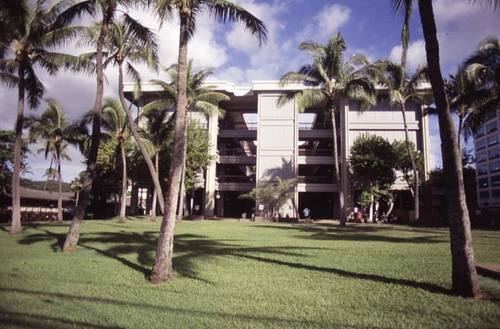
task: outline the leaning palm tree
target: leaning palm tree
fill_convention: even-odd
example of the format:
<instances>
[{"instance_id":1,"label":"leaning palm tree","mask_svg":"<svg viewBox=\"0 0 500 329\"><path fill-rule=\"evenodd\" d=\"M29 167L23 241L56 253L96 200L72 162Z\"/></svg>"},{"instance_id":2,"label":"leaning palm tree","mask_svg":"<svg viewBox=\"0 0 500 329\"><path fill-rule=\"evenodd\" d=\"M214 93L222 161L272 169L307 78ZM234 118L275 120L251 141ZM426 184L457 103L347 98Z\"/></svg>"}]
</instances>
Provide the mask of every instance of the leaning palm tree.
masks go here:
<instances>
[{"instance_id":1,"label":"leaning palm tree","mask_svg":"<svg viewBox=\"0 0 500 329\"><path fill-rule=\"evenodd\" d=\"M439 44L432 0L418 0L418 6L425 43L428 72L438 116L443 164L443 171L445 175L445 181L450 230L452 262L452 290L459 295L470 297L476 297L480 295L475 264L469 215L466 203L461 157L454 125L450 112L450 105L446 94L445 85L440 66ZM411 16L413 0L391 0L396 11L401 10L406 17ZM500 0L487 0L483 1L472 1L491 4L495 9L499 7ZM410 22L405 20L404 29L408 30ZM403 49L408 48L408 39L403 45Z\"/></svg>"},{"instance_id":2,"label":"leaning palm tree","mask_svg":"<svg viewBox=\"0 0 500 329\"><path fill-rule=\"evenodd\" d=\"M126 218L126 207L127 185L128 178L127 177L127 165L126 144L130 137L129 132L128 125L126 117L126 113L121 104L118 100L111 98L105 98L103 106L103 114L102 119L103 129L114 139L118 141L118 145L122 166L122 185L120 203L119 222L124 222Z\"/></svg>"},{"instance_id":3,"label":"leaning palm tree","mask_svg":"<svg viewBox=\"0 0 500 329\"><path fill-rule=\"evenodd\" d=\"M385 73L384 83L388 90L389 101L391 105L399 107L402 114L407 154L410 161L413 173L413 185L410 189L414 199L414 214L413 221L419 222L419 174L413 152L408 129L406 110L407 102L413 102L419 104L423 104L428 102L430 97L429 91L422 88L422 83L427 81L427 70L424 66L419 68L410 76L406 77L405 71L406 69L403 65L399 65L389 60L383 60L378 63L383 69Z\"/></svg>"},{"instance_id":4,"label":"leaning palm tree","mask_svg":"<svg viewBox=\"0 0 500 329\"><path fill-rule=\"evenodd\" d=\"M74 212L72 221L63 247L63 251L67 252L75 250L80 234L80 225L84 218L92 187L93 180L95 176L98 152L101 139L101 133L104 86L104 66L105 46L109 31L115 21L119 4L125 8L138 2L137 0L84 0L74 4L71 8L71 12L80 14L87 13L95 17L99 17L99 24L96 25L96 31L95 56L89 56L95 61L96 85L96 93L95 100L92 112L92 132L88 149L86 163L87 167L85 173L82 177L82 188L80 194L80 201Z\"/></svg>"},{"instance_id":5,"label":"leaning palm tree","mask_svg":"<svg viewBox=\"0 0 500 329\"><path fill-rule=\"evenodd\" d=\"M212 86L208 86L204 84L208 76L213 75L213 68L206 68L193 72L193 62L191 59L188 64L187 75L187 108L189 112L199 112L205 115L207 118L214 115L223 116L223 110L217 106L221 101L227 101L231 98L220 92L214 91ZM162 70L169 78L170 82L166 82L158 79L151 80L151 82L159 87L163 92L162 97L154 100L144 106L143 111L146 113L156 109L169 109L174 107L177 100L177 92L175 87L178 80L178 66L175 64L167 67L160 66ZM181 175L178 212L178 219L182 218L183 214L185 197L185 183L186 169L184 162ZM185 133L187 137L187 128Z\"/></svg>"},{"instance_id":6,"label":"leaning palm tree","mask_svg":"<svg viewBox=\"0 0 500 329\"><path fill-rule=\"evenodd\" d=\"M173 160L169 172L165 206L154 266L150 278L151 282L157 283L170 280L172 275L173 238L175 223L176 204L179 196L180 179L185 160L187 122L186 118L187 104L187 79L188 57L188 44L196 29L196 17L203 12L207 12L219 22L234 21L242 22L251 33L257 36L260 43L266 40L267 32L264 23L242 7L228 0L161 0L155 2L155 9L162 22L171 17L174 12L178 13L180 34L179 40L177 94L174 145L172 155Z\"/></svg>"},{"instance_id":7,"label":"leaning palm tree","mask_svg":"<svg viewBox=\"0 0 500 329\"><path fill-rule=\"evenodd\" d=\"M39 117L35 116L31 116L26 119L26 125L29 129L29 139L31 143L43 143L43 147L39 151L44 153L46 159L51 156L51 162L49 170L54 166L53 178L57 177L59 187L58 210L58 221L63 222L62 201L62 183L61 160L71 160L66 149L70 144L77 145L81 143L82 139L86 134L86 127L79 123L70 123L67 119L63 108L55 99L46 99L47 108Z\"/></svg>"},{"instance_id":8,"label":"leaning palm tree","mask_svg":"<svg viewBox=\"0 0 500 329\"><path fill-rule=\"evenodd\" d=\"M147 146L144 143L139 132L138 126L130 109L132 103L127 104L124 94L124 65L128 74L136 82L134 94L135 101L140 98L140 75L133 65L136 64L146 63L152 70L157 71L158 59L158 48L156 35L149 29L126 13L122 13L121 17L112 24L105 42L106 56L104 63L105 66L114 65L118 67L118 90L119 100L123 109L126 113L129 128L145 161L151 176L162 212L164 208L163 195L160 184L154 169L154 165L148 154ZM89 44L94 46L97 41L97 37L100 24L90 27L86 31L84 41ZM95 58L95 51L85 54L90 58Z\"/></svg>"},{"instance_id":9,"label":"leaning palm tree","mask_svg":"<svg viewBox=\"0 0 500 329\"><path fill-rule=\"evenodd\" d=\"M80 28L75 26L68 26L77 14L69 9L72 2L61 0L49 5L47 0L30 1L26 0L6 0L0 6L0 55L0 82L10 87L16 87L18 91L16 124L15 125L16 139L14 157L14 170L12 180L12 214L10 231L13 235L21 231L19 182L21 167L21 150L25 103L26 98L31 109L37 107L45 91L43 84L38 77L36 68L42 68L51 75L55 74L62 68L81 69L83 61L78 57L54 51L56 48L75 36Z\"/></svg>"},{"instance_id":10,"label":"leaning palm tree","mask_svg":"<svg viewBox=\"0 0 500 329\"><path fill-rule=\"evenodd\" d=\"M142 131L142 135L153 151L154 165L154 175L159 182L160 158L160 152L171 131L173 128L173 120L176 115L169 115L170 113L166 107L161 109L155 109L143 111L142 115L146 120ZM157 202L159 201L159 197L155 188L153 192L151 211L151 220L156 220L157 212L156 214L157 206Z\"/></svg>"},{"instance_id":11,"label":"leaning palm tree","mask_svg":"<svg viewBox=\"0 0 500 329\"><path fill-rule=\"evenodd\" d=\"M345 60L346 43L339 32L324 45L314 42L302 42L298 48L309 53L312 58L312 64L303 65L299 70L286 73L280 80L280 85L284 86L290 83L303 83L309 88L284 94L278 99L278 104L282 105L289 101L296 99L300 110L302 111L309 107L319 106L325 109L332 122L334 167L336 183L341 183L341 173L339 167L339 156L337 123L336 116L341 110L337 100L342 97L349 97L361 101L362 109L375 104L377 95L375 85L380 76L379 68L370 64L364 55L356 54ZM344 190L339 187L340 215L340 224L344 226L347 220L344 203Z\"/></svg>"}]
</instances>

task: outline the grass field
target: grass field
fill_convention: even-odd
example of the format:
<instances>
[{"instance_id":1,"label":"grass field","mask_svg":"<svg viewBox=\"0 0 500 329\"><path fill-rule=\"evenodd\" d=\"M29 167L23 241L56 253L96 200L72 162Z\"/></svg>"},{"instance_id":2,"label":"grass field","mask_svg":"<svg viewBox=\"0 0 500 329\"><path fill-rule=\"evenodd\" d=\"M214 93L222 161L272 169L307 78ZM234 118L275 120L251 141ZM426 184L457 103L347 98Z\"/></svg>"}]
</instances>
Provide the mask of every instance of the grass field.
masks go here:
<instances>
[{"instance_id":1,"label":"grass field","mask_svg":"<svg viewBox=\"0 0 500 329\"><path fill-rule=\"evenodd\" d=\"M247 328L500 328L500 282L480 276L481 288L493 296L493 300L469 300L449 295L451 268L447 229L430 229L383 225L339 227L325 224L305 225L242 223L235 221L185 221L177 224L175 245L175 281L157 287L150 284L144 278L152 264L160 224L136 219L123 224L112 221L89 221L84 223L78 252L70 254L59 253L59 245L68 227L55 224L26 228L20 237L9 236L4 229L0 231L0 328L12 328ZM474 231L475 258L480 262L500 262L500 231Z\"/></svg>"}]
</instances>

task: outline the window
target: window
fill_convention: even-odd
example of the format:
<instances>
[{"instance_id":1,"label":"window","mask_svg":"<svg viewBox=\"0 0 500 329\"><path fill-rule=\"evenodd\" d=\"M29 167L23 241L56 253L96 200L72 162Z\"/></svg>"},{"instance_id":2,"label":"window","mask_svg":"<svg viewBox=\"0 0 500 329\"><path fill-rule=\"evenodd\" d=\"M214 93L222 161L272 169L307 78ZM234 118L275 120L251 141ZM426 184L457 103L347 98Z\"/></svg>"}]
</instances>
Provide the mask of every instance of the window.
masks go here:
<instances>
[{"instance_id":1,"label":"window","mask_svg":"<svg viewBox=\"0 0 500 329\"><path fill-rule=\"evenodd\" d=\"M480 150L485 148L486 146L486 140L484 139L479 139L481 140L476 140L476 150Z\"/></svg>"},{"instance_id":2,"label":"window","mask_svg":"<svg viewBox=\"0 0 500 329\"><path fill-rule=\"evenodd\" d=\"M497 149L490 150L489 153L489 158L492 159L499 158L500 156L500 148L495 148ZM479 154L478 156L478 163L479 161Z\"/></svg>"},{"instance_id":3,"label":"window","mask_svg":"<svg viewBox=\"0 0 500 329\"><path fill-rule=\"evenodd\" d=\"M486 152L482 152L477 154L476 159L477 163L483 162L487 160L487 156ZM500 148L499 151L500 153ZM491 150L490 153L491 155ZM491 156L490 157L491 159Z\"/></svg>"},{"instance_id":4,"label":"window","mask_svg":"<svg viewBox=\"0 0 500 329\"><path fill-rule=\"evenodd\" d=\"M500 176L494 176L492 177L491 178L491 186L500 186Z\"/></svg>"},{"instance_id":5,"label":"window","mask_svg":"<svg viewBox=\"0 0 500 329\"><path fill-rule=\"evenodd\" d=\"M478 184L479 188L484 188L489 186L489 183L488 178L482 178L478 180Z\"/></svg>"},{"instance_id":6,"label":"window","mask_svg":"<svg viewBox=\"0 0 500 329\"><path fill-rule=\"evenodd\" d=\"M489 191L483 191L479 193L479 198L482 199L489 199Z\"/></svg>"},{"instance_id":7,"label":"window","mask_svg":"<svg viewBox=\"0 0 500 329\"><path fill-rule=\"evenodd\" d=\"M492 135L494 136L489 136L488 139L488 144L489 146L494 145L498 143L498 135Z\"/></svg>"},{"instance_id":8,"label":"window","mask_svg":"<svg viewBox=\"0 0 500 329\"><path fill-rule=\"evenodd\" d=\"M492 197L495 198L500 198L500 190L493 190L492 193Z\"/></svg>"},{"instance_id":9,"label":"window","mask_svg":"<svg viewBox=\"0 0 500 329\"><path fill-rule=\"evenodd\" d=\"M494 161L490 163L489 168L491 173L500 171L500 160L495 160L497 161Z\"/></svg>"},{"instance_id":10,"label":"window","mask_svg":"<svg viewBox=\"0 0 500 329\"><path fill-rule=\"evenodd\" d=\"M477 174L480 175L484 175L488 173L488 170L487 165L478 165L477 168Z\"/></svg>"},{"instance_id":11,"label":"window","mask_svg":"<svg viewBox=\"0 0 500 329\"><path fill-rule=\"evenodd\" d=\"M486 126L486 133L488 134L492 132L497 131L497 124L496 119L495 121L489 122Z\"/></svg>"}]
</instances>

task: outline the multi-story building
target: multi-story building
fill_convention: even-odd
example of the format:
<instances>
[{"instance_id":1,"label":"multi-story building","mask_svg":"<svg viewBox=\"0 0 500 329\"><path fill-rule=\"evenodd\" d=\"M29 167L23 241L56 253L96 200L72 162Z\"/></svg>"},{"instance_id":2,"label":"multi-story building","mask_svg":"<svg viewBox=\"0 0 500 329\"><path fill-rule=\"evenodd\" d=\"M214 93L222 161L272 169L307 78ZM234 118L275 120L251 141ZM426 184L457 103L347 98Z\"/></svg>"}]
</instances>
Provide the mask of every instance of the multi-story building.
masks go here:
<instances>
[{"instance_id":1,"label":"multi-story building","mask_svg":"<svg viewBox=\"0 0 500 329\"><path fill-rule=\"evenodd\" d=\"M241 87L225 82L209 82L218 90L230 96L230 101L221 103L220 107L225 110L225 116L220 119L215 116L205 119L198 115L198 120L206 124L215 160L205 171L202 192L194 203L199 205L198 214L207 217L240 217L244 213L250 214L256 207L255 202L239 197L258 185L278 178L296 178L298 182L294 199L299 211L307 207L311 209L313 218L335 218L339 216L339 188L346 192L346 205L351 208L353 203L349 181L347 164L350 147L357 136L366 133L376 134L391 140L404 138L402 112L381 99L377 105L366 111L361 111L359 102L349 99L338 99L340 111L336 118L338 133L340 163L342 182L335 181L333 164L331 119L324 109L310 108L300 113L294 101L280 107L276 104L280 95L291 90L304 87L300 85L280 87L278 81L254 81L251 87ZM422 107L410 103L407 107L407 117L410 138L424 156L426 173L429 168L428 122L427 117L422 115ZM291 201L282 208L283 217L297 217ZM153 85L144 85L142 90L148 99L160 91ZM406 190L406 185L400 180L392 187L397 190ZM132 87L127 85L126 90L130 96Z\"/></svg>"},{"instance_id":2,"label":"multi-story building","mask_svg":"<svg viewBox=\"0 0 500 329\"><path fill-rule=\"evenodd\" d=\"M500 123L500 109L496 113L492 113L488 116L485 124L478 129L474 135L475 155L476 159L478 202L479 208L500 207L500 133L499 129Z\"/></svg>"}]
</instances>

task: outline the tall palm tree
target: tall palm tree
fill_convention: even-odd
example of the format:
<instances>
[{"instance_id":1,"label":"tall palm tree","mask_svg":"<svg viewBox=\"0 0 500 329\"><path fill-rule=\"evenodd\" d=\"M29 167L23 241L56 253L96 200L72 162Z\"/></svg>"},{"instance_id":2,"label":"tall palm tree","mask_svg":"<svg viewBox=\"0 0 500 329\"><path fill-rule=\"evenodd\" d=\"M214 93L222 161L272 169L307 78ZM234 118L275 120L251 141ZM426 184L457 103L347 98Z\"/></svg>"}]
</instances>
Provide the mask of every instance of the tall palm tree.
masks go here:
<instances>
[{"instance_id":1,"label":"tall palm tree","mask_svg":"<svg viewBox=\"0 0 500 329\"><path fill-rule=\"evenodd\" d=\"M445 88L444 80L441 72L439 50L439 45L432 1L424 0L418 0L418 6L425 43L428 72L438 116L441 144L441 148L447 200L449 218L452 262L452 288L454 292L462 296L473 297L479 296L480 292L475 264L470 225L470 220L465 195L461 157L454 125L450 111L450 107ZM405 17L411 15L413 0L392 0L395 10L400 10L405 13ZM491 0L487 3L498 4L499 0L493 1ZM410 23L405 21L405 26L407 30ZM407 48L408 44L403 44L403 49Z\"/></svg>"},{"instance_id":2,"label":"tall palm tree","mask_svg":"<svg viewBox=\"0 0 500 329\"><path fill-rule=\"evenodd\" d=\"M303 65L298 71L287 72L281 79L279 83L283 86L290 83L300 82L311 88L283 94L278 100L278 104L282 105L296 98L300 111L313 106L319 106L325 109L330 117L332 122L334 167L335 171L335 179L340 187L341 177L339 161L338 133L336 116L341 110L338 102L341 97L349 97L361 101L363 109L376 103L376 94L375 83L380 77L380 72L377 66L370 65L366 57L360 54L355 54L345 61L346 42L339 32L324 45L314 42L302 42L298 48L305 51L312 57L312 64ZM344 190L339 187L340 219L341 226L346 224L346 215L344 203Z\"/></svg>"},{"instance_id":3,"label":"tall palm tree","mask_svg":"<svg viewBox=\"0 0 500 329\"><path fill-rule=\"evenodd\" d=\"M83 63L80 58L54 51L56 48L75 36L79 32L79 27L69 25L73 18L79 14L70 10L72 2L61 0L49 5L47 0L30 1L26 0L5 0L0 5L0 64L0 81L10 87L18 88L17 112L15 128L16 138L14 157L14 169L12 181L12 213L10 234L18 234L21 230L19 183L21 167L21 150L25 103L26 98L30 107L34 108L38 106L45 91L43 84L39 79L35 68L40 67L51 75L55 74L62 68L81 69Z\"/></svg>"},{"instance_id":4,"label":"tall palm tree","mask_svg":"<svg viewBox=\"0 0 500 329\"><path fill-rule=\"evenodd\" d=\"M175 115L169 116L169 112L167 108L160 109L155 109L143 111L142 115L146 118L146 120L142 134L144 138L148 143L153 151L155 175L156 178L159 182L160 158L160 152L173 127L173 119L175 119ZM159 197L155 188L153 192L151 211L151 220L156 220L157 213L156 212L157 204Z\"/></svg>"},{"instance_id":5,"label":"tall palm tree","mask_svg":"<svg viewBox=\"0 0 500 329\"><path fill-rule=\"evenodd\" d=\"M118 69L119 80L118 81L118 89L119 99L123 109L124 109L130 130L145 161L151 176L155 188L155 192L159 197L160 209L164 210L164 204L163 195L160 184L154 169L154 165L147 152L147 148L142 139L130 108L133 103L127 104L124 94L124 66L126 67L128 75L130 75L136 83L136 89L133 95L136 99L140 97L140 75L133 65L134 64L146 63L152 69L157 71L158 59L158 48L156 35L149 29L126 13L122 13L120 18L115 21L111 26L105 42L106 58L103 65L116 65ZM100 24L88 28L85 37L87 43L95 45L97 41L97 34ZM95 58L95 52L85 54L91 58Z\"/></svg>"},{"instance_id":6,"label":"tall palm tree","mask_svg":"<svg viewBox=\"0 0 500 329\"><path fill-rule=\"evenodd\" d=\"M64 110L60 104L54 99L46 99L47 109L39 116L31 116L26 119L25 124L29 129L29 139L31 143L43 143L43 147L39 151L44 153L46 159L51 156L51 162L49 170L54 166L53 178L57 177L59 187L58 210L58 221L63 222L62 199L62 183L61 162L63 159L68 161L71 160L66 149L70 144L79 145L86 134L86 127L79 123L71 123L66 118Z\"/></svg>"},{"instance_id":7,"label":"tall palm tree","mask_svg":"<svg viewBox=\"0 0 500 329\"><path fill-rule=\"evenodd\" d=\"M191 59L188 64L187 73L187 110L191 112L199 112L204 114L207 118L213 115L222 116L224 111L217 105L222 101L227 101L231 98L224 94L213 90L213 87L204 85L207 77L213 74L214 70L211 68L203 68L193 73L193 62ZM163 109L173 108L177 100L177 94L176 87L178 79L178 66L175 64L168 67L160 66L162 70L169 78L170 82L166 82L158 79L151 80L152 83L158 86L162 89L163 93L162 97L146 104L143 109L145 113L158 108ZM184 162L181 175L178 212L178 219L181 219L183 215L185 196L185 179L186 169ZM185 132L187 138L187 128Z\"/></svg>"},{"instance_id":8,"label":"tall palm tree","mask_svg":"<svg viewBox=\"0 0 500 329\"><path fill-rule=\"evenodd\" d=\"M180 179L185 161L186 138L187 122L186 118L187 104L187 92L188 44L196 29L196 17L203 12L207 12L219 22L233 21L242 22L251 33L257 37L260 43L266 40L267 30L263 22L243 8L228 0L159 0L155 2L155 10L162 22L176 12L179 18L179 27L180 33L179 40L177 94L175 132L174 137L173 160L169 172L165 206L154 266L150 278L151 282L158 283L171 279L172 273L173 238L175 223L176 204L179 196Z\"/></svg>"},{"instance_id":9,"label":"tall palm tree","mask_svg":"<svg viewBox=\"0 0 500 329\"><path fill-rule=\"evenodd\" d=\"M416 222L419 221L419 175L409 135L406 111L406 106L408 102L412 101L418 104L423 104L429 101L430 95L429 91L421 88L421 84L427 80L427 68L421 67L414 72L412 76L406 77L405 72L405 67L388 60L383 60L378 63L385 70L385 76L384 81L388 91L389 100L391 104L399 107L403 118L403 121L407 154L410 160L413 173L413 188L410 189L414 199L414 216L412 220Z\"/></svg>"},{"instance_id":10,"label":"tall palm tree","mask_svg":"<svg viewBox=\"0 0 500 329\"><path fill-rule=\"evenodd\" d=\"M129 133L128 124L126 117L126 113L121 104L118 100L111 98L105 98L103 106L103 114L102 118L103 130L107 131L110 136L118 141L118 145L122 166L122 185L120 203L119 222L124 222L126 218L126 207L127 185L128 178L127 177L127 165L126 144L130 137Z\"/></svg>"},{"instance_id":11,"label":"tall palm tree","mask_svg":"<svg viewBox=\"0 0 500 329\"><path fill-rule=\"evenodd\" d=\"M95 49L96 49L94 58L96 78L96 95L92 114L92 131L89 149L87 153L86 169L85 173L82 177L82 188L80 194L80 201L74 212L72 221L63 247L63 251L68 252L75 249L79 239L81 222L83 221L92 188L92 184L96 173L96 166L99 147L101 136L104 84L104 65L105 47L106 41L109 31L115 20L119 5L126 8L138 2L137 0L83 0L72 6L69 12L81 14L86 13L95 17L100 17L99 25L97 24Z\"/></svg>"}]
</instances>

